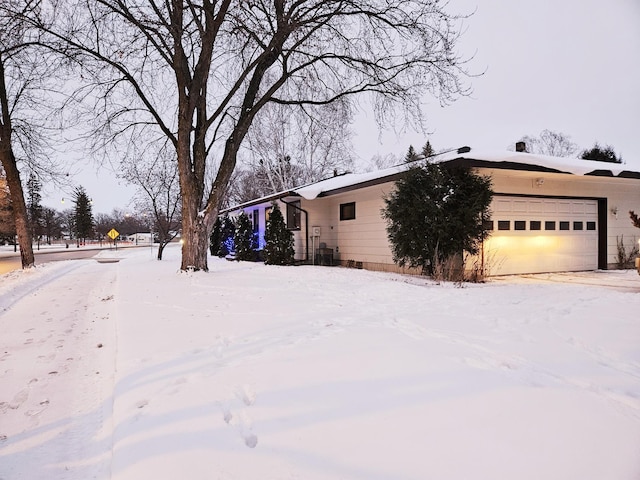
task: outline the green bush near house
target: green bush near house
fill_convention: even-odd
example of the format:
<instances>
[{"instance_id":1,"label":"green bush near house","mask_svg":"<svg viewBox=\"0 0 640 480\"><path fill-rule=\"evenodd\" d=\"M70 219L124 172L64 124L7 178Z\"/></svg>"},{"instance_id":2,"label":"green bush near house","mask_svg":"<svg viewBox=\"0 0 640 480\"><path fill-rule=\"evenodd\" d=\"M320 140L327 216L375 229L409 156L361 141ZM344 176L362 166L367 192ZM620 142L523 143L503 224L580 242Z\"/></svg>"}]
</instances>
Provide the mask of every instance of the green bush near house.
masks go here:
<instances>
[{"instance_id":1,"label":"green bush near house","mask_svg":"<svg viewBox=\"0 0 640 480\"><path fill-rule=\"evenodd\" d=\"M214 224L214 227L210 236L210 252L212 256L216 256L223 258L232 252L234 248L233 242L235 234L235 226L232 219L227 214L221 219L219 216Z\"/></svg>"},{"instance_id":2,"label":"green bush near house","mask_svg":"<svg viewBox=\"0 0 640 480\"><path fill-rule=\"evenodd\" d=\"M256 252L257 246L256 237L253 231L253 227L249 218L243 211L237 219L234 239L235 253L235 259L239 261L255 261L257 257Z\"/></svg>"},{"instance_id":3,"label":"green bush near house","mask_svg":"<svg viewBox=\"0 0 640 480\"><path fill-rule=\"evenodd\" d=\"M489 208L493 195L490 178L479 175L467 168L453 167L428 162L410 167L400 180L396 181L395 190L385 198L385 207L382 212L383 216L387 221L387 231L395 262L401 266L419 267L426 274L433 275L436 267L450 263L453 258L461 258L464 251L474 254L478 253L481 243L490 233L484 228L483 221L489 218Z\"/></svg>"},{"instance_id":4,"label":"green bush near house","mask_svg":"<svg viewBox=\"0 0 640 480\"><path fill-rule=\"evenodd\" d=\"M294 239L291 231L287 227L282 214L278 205L274 203L271 212L269 220L267 221L265 234L264 263L270 265L292 265L294 262Z\"/></svg>"}]
</instances>

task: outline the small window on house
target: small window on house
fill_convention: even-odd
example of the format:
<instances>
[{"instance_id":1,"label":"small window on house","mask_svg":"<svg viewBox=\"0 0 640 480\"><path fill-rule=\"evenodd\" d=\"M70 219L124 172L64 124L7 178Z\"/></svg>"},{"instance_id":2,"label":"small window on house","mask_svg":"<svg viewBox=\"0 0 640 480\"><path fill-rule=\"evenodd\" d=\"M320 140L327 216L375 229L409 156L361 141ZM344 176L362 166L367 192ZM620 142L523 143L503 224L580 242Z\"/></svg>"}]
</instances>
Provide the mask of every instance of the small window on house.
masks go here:
<instances>
[{"instance_id":1,"label":"small window on house","mask_svg":"<svg viewBox=\"0 0 640 480\"><path fill-rule=\"evenodd\" d=\"M351 203L340 204L340 220L351 220L356 218L355 202L349 202Z\"/></svg>"},{"instance_id":2,"label":"small window on house","mask_svg":"<svg viewBox=\"0 0 640 480\"><path fill-rule=\"evenodd\" d=\"M514 230L526 230L526 221L514 221Z\"/></svg>"},{"instance_id":3,"label":"small window on house","mask_svg":"<svg viewBox=\"0 0 640 480\"><path fill-rule=\"evenodd\" d=\"M287 228L291 230L300 230L301 226L301 218L300 201L298 200L287 204Z\"/></svg>"},{"instance_id":4,"label":"small window on house","mask_svg":"<svg viewBox=\"0 0 640 480\"><path fill-rule=\"evenodd\" d=\"M494 229L494 224L493 220L484 220L482 224L483 228L483 230L488 231L493 231Z\"/></svg>"},{"instance_id":5,"label":"small window on house","mask_svg":"<svg viewBox=\"0 0 640 480\"><path fill-rule=\"evenodd\" d=\"M510 221L498 221L498 230L510 230Z\"/></svg>"},{"instance_id":6,"label":"small window on house","mask_svg":"<svg viewBox=\"0 0 640 480\"><path fill-rule=\"evenodd\" d=\"M530 230L541 230L541 221L530 221Z\"/></svg>"},{"instance_id":7,"label":"small window on house","mask_svg":"<svg viewBox=\"0 0 640 480\"><path fill-rule=\"evenodd\" d=\"M554 221L545 221L545 230L556 230L556 222Z\"/></svg>"},{"instance_id":8,"label":"small window on house","mask_svg":"<svg viewBox=\"0 0 640 480\"><path fill-rule=\"evenodd\" d=\"M566 221L560 221L559 224L559 229L562 230L570 230L570 222Z\"/></svg>"},{"instance_id":9,"label":"small window on house","mask_svg":"<svg viewBox=\"0 0 640 480\"><path fill-rule=\"evenodd\" d=\"M265 210L265 222L268 222L270 219L271 214L272 210L272 207L266 207Z\"/></svg>"},{"instance_id":10,"label":"small window on house","mask_svg":"<svg viewBox=\"0 0 640 480\"><path fill-rule=\"evenodd\" d=\"M586 223L586 229L588 230L595 231L596 229L596 222L592 221L590 221Z\"/></svg>"},{"instance_id":11,"label":"small window on house","mask_svg":"<svg viewBox=\"0 0 640 480\"><path fill-rule=\"evenodd\" d=\"M574 221L573 224L573 230L583 230L583 222L579 221Z\"/></svg>"}]
</instances>

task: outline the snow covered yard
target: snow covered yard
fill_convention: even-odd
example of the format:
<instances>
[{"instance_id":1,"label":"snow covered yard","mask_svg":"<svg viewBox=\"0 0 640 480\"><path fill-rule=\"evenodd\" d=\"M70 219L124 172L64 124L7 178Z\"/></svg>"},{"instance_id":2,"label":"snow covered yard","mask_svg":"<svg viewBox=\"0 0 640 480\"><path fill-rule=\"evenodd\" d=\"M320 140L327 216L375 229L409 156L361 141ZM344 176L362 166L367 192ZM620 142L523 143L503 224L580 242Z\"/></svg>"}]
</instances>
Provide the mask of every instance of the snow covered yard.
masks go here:
<instances>
[{"instance_id":1,"label":"snow covered yard","mask_svg":"<svg viewBox=\"0 0 640 480\"><path fill-rule=\"evenodd\" d=\"M277 267L210 259L210 273L178 273L179 249L170 247L163 262L154 261L148 249L118 251L121 262L70 261L48 264L28 272L15 272L0 277L0 479L267 479L365 479L638 479L640 475L640 278L634 271L501 278L482 285L437 285L427 279L329 267Z\"/></svg>"}]
</instances>

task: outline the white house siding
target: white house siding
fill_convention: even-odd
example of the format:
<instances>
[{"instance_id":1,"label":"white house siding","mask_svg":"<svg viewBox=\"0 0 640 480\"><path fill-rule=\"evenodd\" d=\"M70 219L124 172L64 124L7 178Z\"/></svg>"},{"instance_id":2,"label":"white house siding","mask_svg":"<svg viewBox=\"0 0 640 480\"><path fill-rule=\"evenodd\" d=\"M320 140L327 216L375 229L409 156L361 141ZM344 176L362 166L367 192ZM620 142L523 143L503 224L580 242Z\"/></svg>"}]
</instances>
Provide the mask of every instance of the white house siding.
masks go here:
<instances>
[{"instance_id":1,"label":"white house siding","mask_svg":"<svg viewBox=\"0 0 640 480\"><path fill-rule=\"evenodd\" d=\"M315 200L315 202L322 202L322 209L330 212L329 218L325 218L326 223L322 225L322 232L328 231L328 235L320 239L336 252L335 257L342 265L360 265L371 270L400 271L398 267L394 264L386 230L386 223L382 216L381 212L384 207L384 196L393 189L393 181L382 184L355 190ZM355 202L356 218L351 220L340 220L340 204Z\"/></svg>"}]
</instances>

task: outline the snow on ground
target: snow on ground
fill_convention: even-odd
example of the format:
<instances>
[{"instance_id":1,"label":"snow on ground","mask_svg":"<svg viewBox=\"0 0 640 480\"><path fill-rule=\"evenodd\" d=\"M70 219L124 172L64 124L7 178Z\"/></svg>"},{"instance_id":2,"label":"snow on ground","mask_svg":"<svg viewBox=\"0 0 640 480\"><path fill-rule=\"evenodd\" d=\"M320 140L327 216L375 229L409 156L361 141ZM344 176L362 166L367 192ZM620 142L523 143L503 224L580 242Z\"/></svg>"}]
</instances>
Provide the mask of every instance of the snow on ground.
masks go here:
<instances>
[{"instance_id":1,"label":"snow on ground","mask_svg":"<svg viewBox=\"0 0 640 480\"><path fill-rule=\"evenodd\" d=\"M117 264L83 260L52 263L0 276L0 479L235 479L373 480L406 479L640 479L640 277L633 271L500 278L483 285L438 285L424 278L329 267L277 267L210 259L211 272L179 273L179 248L169 248L162 263L154 260L147 248L99 253L103 257L119 257Z\"/></svg>"}]
</instances>

